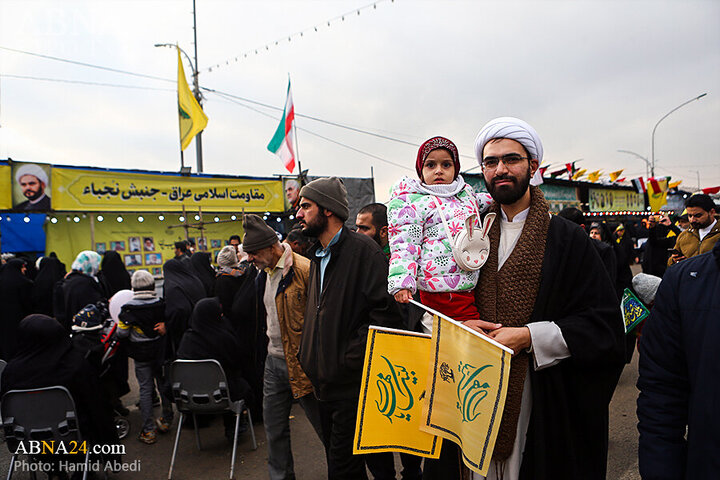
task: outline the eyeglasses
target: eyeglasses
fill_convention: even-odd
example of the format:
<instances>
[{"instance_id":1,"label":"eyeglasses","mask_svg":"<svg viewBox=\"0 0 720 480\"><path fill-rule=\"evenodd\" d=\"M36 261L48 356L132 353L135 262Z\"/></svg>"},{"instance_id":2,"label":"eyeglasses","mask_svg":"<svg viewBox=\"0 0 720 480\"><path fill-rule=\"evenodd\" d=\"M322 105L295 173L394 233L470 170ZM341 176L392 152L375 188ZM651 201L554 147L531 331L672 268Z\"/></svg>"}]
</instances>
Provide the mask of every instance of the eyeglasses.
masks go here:
<instances>
[{"instance_id":1,"label":"eyeglasses","mask_svg":"<svg viewBox=\"0 0 720 480\"><path fill-rule=\"evenodd\" d=\"M487 157L483 159L482 164L482 168L485 170L495 170L501 161L507 168L517 165L524 160L526 160L530 157L524 157L518 154L507 154L500 157Z\"/></svg>"}]
</instances>

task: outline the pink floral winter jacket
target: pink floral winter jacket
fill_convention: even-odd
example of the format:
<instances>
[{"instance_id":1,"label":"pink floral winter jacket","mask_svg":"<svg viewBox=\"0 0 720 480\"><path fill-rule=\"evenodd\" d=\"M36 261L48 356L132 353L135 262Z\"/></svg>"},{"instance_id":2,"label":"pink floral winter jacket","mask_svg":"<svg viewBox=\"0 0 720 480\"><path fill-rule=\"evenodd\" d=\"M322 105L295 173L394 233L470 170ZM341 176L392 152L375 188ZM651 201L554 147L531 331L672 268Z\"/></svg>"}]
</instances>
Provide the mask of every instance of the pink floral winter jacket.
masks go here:
<instances>
[{"instance_id":1,"label":"pink floral winter jacket","mask_svg":"<svg viewBox=\"0 0 720 480\"><path fill-rule=\"evenodd\" d=\"M429 292L447 292L472 290L478 281L479 271L469 272L460 269L455 262L445 229L436 208L436 196L440 201L440 206L453 236L462 230L466 218L474 213L483 213L492 202L490 195L476 192L459 176L452 184L438 185L425 185L418 179L403 177L391 190L391 198L388 204L389 242L391 253L388 280L388 292L393 295L404 288L414 293L417 289ZM478 218L476 226L481 226Z\"/></svg>"}]
</instances>

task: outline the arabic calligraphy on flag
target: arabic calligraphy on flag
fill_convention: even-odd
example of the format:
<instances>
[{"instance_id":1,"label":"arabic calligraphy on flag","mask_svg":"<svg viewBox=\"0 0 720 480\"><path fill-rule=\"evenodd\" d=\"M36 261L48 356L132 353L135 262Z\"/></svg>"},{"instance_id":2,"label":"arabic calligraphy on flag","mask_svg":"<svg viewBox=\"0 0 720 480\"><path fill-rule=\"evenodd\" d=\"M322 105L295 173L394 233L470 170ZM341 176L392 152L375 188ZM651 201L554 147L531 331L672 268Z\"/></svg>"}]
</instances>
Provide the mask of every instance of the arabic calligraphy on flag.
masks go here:
<instances>
[{"instance_id":1,"label":"arabic calligraphy on flag","mask_svg":"<svg viewBox=\"0 0 720 480\"><path fill-rule=\"evenodd\" d=\"M423 405L421 430L441 437L460 445L465 466L482 475L486 475L489 467L503 412L509 375L512 350L450 319L434 315L429 370L426 387L427 397Z\"/></svg>"},{"instance_id":2,"label":"arabic calligraphy on flag","mask_svg":"<svg viewBox=\"0 0 720 480\"><path fill-rule=\"evenodd\" d=\"M442 439L419 430L431 345L430 335L371 326L369 330L353 448L353 454L361 454L385 452L403 452L430 458L439 458Z\"/></svg>"}]
</instances>

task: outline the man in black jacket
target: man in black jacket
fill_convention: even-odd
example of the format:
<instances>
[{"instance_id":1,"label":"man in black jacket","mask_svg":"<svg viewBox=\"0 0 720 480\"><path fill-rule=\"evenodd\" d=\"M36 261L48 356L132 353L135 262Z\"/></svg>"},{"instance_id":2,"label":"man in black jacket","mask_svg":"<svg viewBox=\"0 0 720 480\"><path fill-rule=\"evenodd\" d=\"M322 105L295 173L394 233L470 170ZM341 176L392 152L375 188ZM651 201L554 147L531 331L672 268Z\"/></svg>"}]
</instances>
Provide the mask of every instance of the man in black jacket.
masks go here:
<instances>
[{"instance_id":1,"label":"man in black jacket","mask_svg":"<svg viewBox=\"0 0 720 480\"><path fill-rule=\"evenodd\" d=\"M703 479L716 478L720 469L720 458L717 454L720 449L720 415L717 408L719 392L717 379L720 374L717 347L720 337L718 326L718 313L720 306L720 241L711 252L690 259L668 268L655 297L655 303L643 329L639 350L640 354L638 386L640 393L637 404L639 438L639 468L642 479Z\"/></svg>"},{"instance_id":2,"label":"man in black jacket","mask_svg":"<svg viewBox=\"0 0 720 480\"><path fill-rule=\"evenodd\" d=\"M318 242L308 251L311 260L304 328L298 357L304 371L310 379L319 402L323 440L326 450L329 479L344 478L367 479L363 456L352 456L352 445L368 328L369 324L396 327L401 327L399 312L395 303L387 293L386 286L388 270L387 260L381 249L372 239L344 228L343 224L349 215L346 189L340 178L320 178L303 187L297 217L306 235L318 238Z\"/></svg>"}]
</instances>

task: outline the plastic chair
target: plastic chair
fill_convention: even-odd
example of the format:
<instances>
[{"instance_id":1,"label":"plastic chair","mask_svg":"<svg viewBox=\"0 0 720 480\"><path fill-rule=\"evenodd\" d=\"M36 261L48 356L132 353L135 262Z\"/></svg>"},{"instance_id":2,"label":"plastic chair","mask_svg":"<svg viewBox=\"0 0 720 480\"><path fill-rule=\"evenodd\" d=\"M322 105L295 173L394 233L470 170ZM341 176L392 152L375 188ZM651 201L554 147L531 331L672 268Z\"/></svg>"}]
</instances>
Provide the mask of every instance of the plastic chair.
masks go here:
<instances>
[{"instance_id":1,"label":"plastic chair","mask_svg":"<svg viewBox=\"0 0 720 480\"><path fill-rule=\"evenodd\" d=\"M71 448L69 441L80 447L83 442L78 423L74 402L68 390L61 386L52 386L38 389L12 390L6 393L2 398L1 409L3 421L3 427L8 447L12 454L7 479L12 477L17 455L17 448L21 442L30 441L55 441L54 445L62 442L67 449ZM90 448L85 453L85 467L83 471L83 479L87 478ZM30 455L33 460L38 459Z\"/></svg>"},{"instance_id":2,"label":"plastic chair","mask_svg":"<svg viewBox=\"0 0 720 480\"><path fill-rule=\"evenodd\" d=\"M177 360L172 363L170 371L173 398L180 415L168 477L171 480L181 432L186 415L192 414L197 448L201 450L200 440L196 420L196 414L215 414L230 411L234 413L236 418L234 433L230 475L230 479L234 479L234 472L240 417L243 411L247 413L253 448L257 449L251 414L243 400L235 401L230 400L226 376L219 362L213 359L204 360Z\"/></svg>"}]
</instances>

